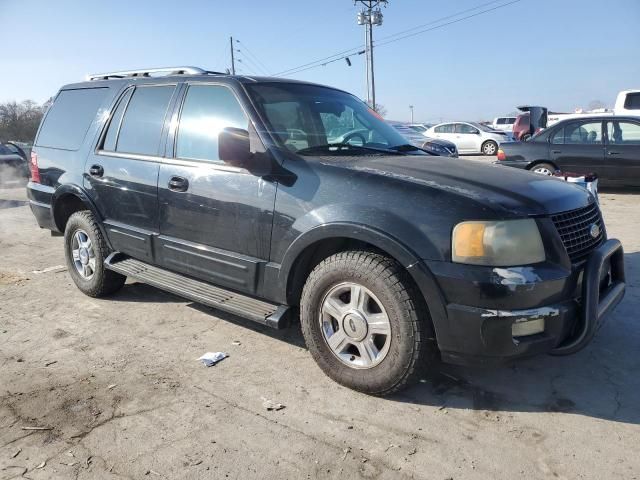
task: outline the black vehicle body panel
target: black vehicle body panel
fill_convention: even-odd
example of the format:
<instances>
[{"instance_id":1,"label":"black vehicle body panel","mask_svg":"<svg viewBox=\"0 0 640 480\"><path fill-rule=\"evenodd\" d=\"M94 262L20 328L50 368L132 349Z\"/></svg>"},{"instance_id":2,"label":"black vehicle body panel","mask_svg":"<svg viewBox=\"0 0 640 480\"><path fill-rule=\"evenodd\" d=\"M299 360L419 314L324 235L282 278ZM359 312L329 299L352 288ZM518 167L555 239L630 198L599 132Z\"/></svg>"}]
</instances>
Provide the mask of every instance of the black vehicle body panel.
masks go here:
<instances>
[{"instance_id":1,"label":"black vehicle body panel","mask_svg":"<svg viewBox=\"0 0 640 480\"><path fill-rule=\"evenodd\" d=\"M600 186L640 187L640 141L633 144L617 143L610 142L607 131L607 123L614 121L627 122L636 124L640 130L640 117L608 116L602 117L574 118L559 122L550 127L541 135L532 138L526 142L510 142L501 144L500 148L505 154L506 159L495 163L502 165L525 169L531 169L537 164L542 162L549 163L564 172L583 174L595 173L598 177ZM602 141L589 144L554 144L551 140L558 130L570 124L582 124L595 122L602 122Z\"/></svg>"},{"instance_id":2,"label":"black vehicle body panel","mask_svg":"<svg viewBox=\"0 0 640 480\"><path fill-rule=\"evenodd\" d=\"M41 227L61 231L61 203L71 195L81 200L96 215L113 250L158 266L278 304L296 304L295 290L304 279L298 276L300 258L323 242L336 239L353 240L384 251L406 268L425 298L444 358L455 362L508 359L553 349L564 339L576 320L584 264L572 264L549 215L590 206L596 200L587 191L554 178L468 162L452 164L441 157L404 155L297 155L278 146L254 106L242 83L287 80L218 76L180 76L158 79L142 78L95 81L63 88L109 87L109 92L87 132L82 148L72 152L36 146L42 183L28 185L31 207ZM230 87L248 116L260 169L173 159L175 126L186 83L191 82L214 83ZM534 217L542 234L547 259L539 264L502 269L451 263L451 235L456 223L467 220L502 220ZM127 86L166 82L176 85L157 156L113 155L98 149L110 113ZM532 310L551 312L545 337L515 343L510 334L513 319L493 312ZM187 181L183 192L168 187L175 177ZM521 146L532 151L540 147L529 141ZM97 165L103 169L100 176L92 175Z\"/></svg>"}]
</instances>

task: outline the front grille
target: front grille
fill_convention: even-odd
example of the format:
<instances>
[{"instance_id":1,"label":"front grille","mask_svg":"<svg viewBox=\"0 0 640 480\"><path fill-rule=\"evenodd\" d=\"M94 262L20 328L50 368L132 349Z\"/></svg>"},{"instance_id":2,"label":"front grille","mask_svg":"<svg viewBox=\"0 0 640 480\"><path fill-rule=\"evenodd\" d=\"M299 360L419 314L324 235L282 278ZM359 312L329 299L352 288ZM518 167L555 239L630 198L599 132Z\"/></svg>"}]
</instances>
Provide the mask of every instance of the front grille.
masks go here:
<instances>
[{"instance_id":1,"label":"front grille","mask_svg":"<svg viewBox=\"0 0 640 480\"><path fill-rule=\"evenodd\" d=\"M572 263L577 263L584 259L592 250L596 248L604 241L605 235L605 229L601 214L597 204L595 203L589 206L551 216L560 236ZM598 236L594 238L591 234L591 227L595 224L599 226L600 232Z\"/></svg>"}]
</instances>

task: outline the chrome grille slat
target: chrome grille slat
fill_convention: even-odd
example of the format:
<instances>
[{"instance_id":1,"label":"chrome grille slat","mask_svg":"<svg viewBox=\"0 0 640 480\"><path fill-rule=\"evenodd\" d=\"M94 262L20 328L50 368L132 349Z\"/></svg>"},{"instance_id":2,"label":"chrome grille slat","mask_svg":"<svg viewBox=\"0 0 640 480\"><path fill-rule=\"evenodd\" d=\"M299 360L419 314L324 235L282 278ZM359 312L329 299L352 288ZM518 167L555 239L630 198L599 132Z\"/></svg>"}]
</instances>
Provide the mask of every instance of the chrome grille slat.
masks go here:
<instances>
[{"instance_id":1,"label":"chrome grille slat","mask_svg":"<svg viewBox=\"0 0 640 480\"><path fill-rule=\"evenodd\" d=\"M551 217L562 240L566 250L570 258L573 263L579 262L604 241L605 235L604 225L600 211L596 203L583 208L557 214ZM598 237L593 238L590 233L590 229L593 224L600 226L600 233Z\"/></svg>"}]
</instances>

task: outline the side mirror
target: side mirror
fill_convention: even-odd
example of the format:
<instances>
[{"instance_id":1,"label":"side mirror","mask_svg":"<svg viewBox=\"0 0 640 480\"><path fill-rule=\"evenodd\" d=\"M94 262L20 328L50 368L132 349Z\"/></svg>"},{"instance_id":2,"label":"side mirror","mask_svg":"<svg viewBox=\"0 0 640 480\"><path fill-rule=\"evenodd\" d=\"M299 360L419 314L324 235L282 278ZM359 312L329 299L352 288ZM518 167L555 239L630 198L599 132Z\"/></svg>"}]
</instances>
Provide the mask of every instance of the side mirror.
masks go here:
<instances>
[{"instance_id":1,"label":"side mirror","mask_svg":"<svg viewBox=\"0 0 640 480\"><path fill-rule=\"evenodd\" d=\"M252 156L251 152L249 134L247 130L236 128L226 127L219 133L218 140L218 155L221 160L230 165L235 167L246 168Z\"/></svg>"}]
</instances>

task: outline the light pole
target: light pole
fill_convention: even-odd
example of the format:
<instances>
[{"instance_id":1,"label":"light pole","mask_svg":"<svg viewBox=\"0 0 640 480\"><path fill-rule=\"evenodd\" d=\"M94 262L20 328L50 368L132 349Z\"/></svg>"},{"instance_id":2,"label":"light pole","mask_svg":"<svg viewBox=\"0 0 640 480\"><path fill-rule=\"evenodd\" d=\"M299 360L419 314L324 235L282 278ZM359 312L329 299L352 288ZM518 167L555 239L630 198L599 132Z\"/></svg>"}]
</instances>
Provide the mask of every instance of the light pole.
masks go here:
<instances>
[{"instance_id":1,"label":"light pole","mask_svg":"<svg viewBox=\"0 0 640 480\"><path fill-rule=\"evenodd\" d=\"M411 114L411 123L414 123L414 107L413 105L409 105L410 110Z\"/></svg>"},{"instance_id":2,"label":"light pole","mask_svg":"<svg viewBox=\"0 0 640 480\"><path fill-rule=\"evenodd\" d=\"M373 110L376 110L375 91L374 63L373 54L373 25L382 25L383 16L379 7L382 3L385 7L389 0L354 0L354 4L361 3L364 8L357 14L357 20L359 25L365 25L365 43L366 65L367 97L367 101Z\"/></svg>"}]
</instances>

